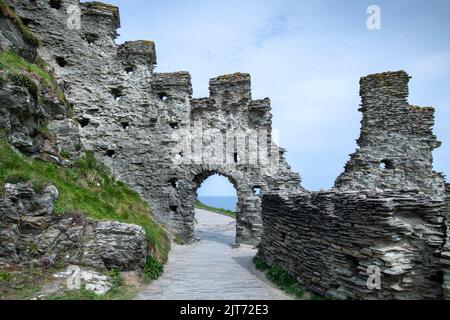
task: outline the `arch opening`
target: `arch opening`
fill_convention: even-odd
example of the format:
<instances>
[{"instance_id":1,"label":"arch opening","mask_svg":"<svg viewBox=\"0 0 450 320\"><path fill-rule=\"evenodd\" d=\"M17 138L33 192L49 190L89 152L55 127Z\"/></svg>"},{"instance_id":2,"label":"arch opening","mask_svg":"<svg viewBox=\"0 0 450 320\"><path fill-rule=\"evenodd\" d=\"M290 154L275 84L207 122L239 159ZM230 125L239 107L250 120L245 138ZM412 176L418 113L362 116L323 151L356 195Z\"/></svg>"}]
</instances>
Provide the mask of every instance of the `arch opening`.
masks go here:
<instances>
[{"instance_id":1,"label":"arch opening","mask_svg":"<svg viewBox=\"0 0 450 320\"><path fill-rule=\"evenodd\" d=\"M195 211L196 224L194 228L195 237L200 240L211 240L223 242L232 245L236 243L236 236L237 232L236 228L238 211L238 199L237 182L232 178L217 172L209 172L199 175L194 179L197 187L196 192L196 213Z\"/></svg>"}]
</instances>

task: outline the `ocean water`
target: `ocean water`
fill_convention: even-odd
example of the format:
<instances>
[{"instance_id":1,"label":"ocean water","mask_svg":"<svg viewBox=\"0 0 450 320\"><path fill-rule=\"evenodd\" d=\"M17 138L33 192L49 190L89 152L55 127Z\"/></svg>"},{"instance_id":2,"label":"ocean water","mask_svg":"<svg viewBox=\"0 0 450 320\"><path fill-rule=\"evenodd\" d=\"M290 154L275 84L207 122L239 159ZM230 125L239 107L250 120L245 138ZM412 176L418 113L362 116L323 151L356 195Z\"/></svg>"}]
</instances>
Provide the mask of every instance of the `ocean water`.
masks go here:
<instances>
[{"instance_id":1,"label":"ocean water","mask_svg":"<svg viewBox=\"0 0 450 320\"><path fill-rule=\"evenodd\" d=\"M237 199L237 197L233 196L199 196L199 200L203 203L209 206L234 211L236 211Z\"/></svg>"}]
</instances>

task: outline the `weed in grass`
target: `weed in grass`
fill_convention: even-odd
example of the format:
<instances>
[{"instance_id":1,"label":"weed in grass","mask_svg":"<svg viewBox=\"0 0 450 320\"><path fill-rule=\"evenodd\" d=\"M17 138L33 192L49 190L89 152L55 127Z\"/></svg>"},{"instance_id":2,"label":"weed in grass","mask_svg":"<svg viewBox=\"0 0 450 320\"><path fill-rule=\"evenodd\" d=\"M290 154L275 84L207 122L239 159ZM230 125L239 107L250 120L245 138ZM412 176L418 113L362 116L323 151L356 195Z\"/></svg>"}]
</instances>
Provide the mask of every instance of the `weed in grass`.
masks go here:
<instances>
[{"instance_id":1,"label":"weed in grass","mask_svg":"<svg viewBox=\"0 0 450 320\"><path fill-rule=\"evenodd\" d=\"M150 256L147 259L146 264L144 268L144 277L147 282L155 280L159 278L162 274L164 270L163 266L159 261L154 258Z\"/></svg>"},{"instance_id":2,"label":"weed in grass","mask_svg":"<svg viewBox=\"0 0 450 320\"><path fill-rule=\"evenodd\" d=\"M294 277L289 274L285 269L278 265L270 267L263 257L256 257L254 260L255 267L260 270L266 273L268 279L276 285L282 290L286 292L299 298L303 298L305 294L305 290L301 287Z\"/></svg>"},{"instance_id":3,"label":"weed in grass","mask_svg":"<svg viewBox=\"0 0 450 320\"><path fill-rule=\"evenodd\" d=\"M6 272L0 271L0 281L10 282L14 277L10 272Z\"/></svg>"}]
</instances>

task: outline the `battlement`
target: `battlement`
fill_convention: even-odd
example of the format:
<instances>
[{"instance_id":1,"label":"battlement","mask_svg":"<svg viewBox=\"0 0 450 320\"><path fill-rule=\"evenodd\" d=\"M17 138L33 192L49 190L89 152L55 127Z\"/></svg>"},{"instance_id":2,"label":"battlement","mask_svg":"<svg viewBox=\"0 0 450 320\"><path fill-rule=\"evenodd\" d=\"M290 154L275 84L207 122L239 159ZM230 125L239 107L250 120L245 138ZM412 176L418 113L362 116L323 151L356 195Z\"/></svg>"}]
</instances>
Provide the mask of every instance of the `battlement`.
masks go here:
<instances>
[{"instance_id":1,"label":"battlement","mask_svg":"<svg viewBox=\"0 0 450 320\"><path fill-rule=\"evenodd\" d=\"M244 73L232 73L234 74L229 74L220 76L212 79L210 81L210 85L212 86L228 84L233 83L233 84L238 83L245 83L250 84L251 80L251 78L250 74Z\"/></svg>"},{"instance_id":2,"label":"battlement","mask_svg":"<svg viewBox=\"0 0 450 320\"><path fill-rule=\"evenodd\" d=\"M401 98L407 98L409 94L408 84L411 77L404 71L402 69L401 71L391 72L387 72L369 75L360 79L360 93L363 98L383 94Z\"/></svg>"},{"instance_id":3,"label":"battlement","mask_svg":"<svg viewBox=\"0 0 450 320\"><path fill-rule=\"evenodd\" d=\"M124 63L132 66L139 65L145 65L154 66L157 62L157 58L155 45L156 44L152 41L139 40L141 41L132 41L126 42L119 47L117 51L117 55Z\"/></svg>"},{"instance_id":4,"label":"battlement","mask_svg":"<svg viewBox=\"0 0 450 320\"><path fill-rule=\"evenodd\" d=\"M191 96L192 94L192 85L190 73L181 71L180 72L166 73L155 73L152 83L152 89L155 93L159 95L162 100L165 97L169 96L177 91L180 91Z\"/></svg>"},{"instance_id":5,"label":"battlement","mask_svg":"<svg viewBox=\"0 0 450 320\"><path fill-rule=\"evenodd\" d=\"M249 103L251 100L251 78L249 74L245 73L235 73L233 74L223 75L216 78L210 79L210 97L213 99L218 101L225 107L238 104L245 102Z\"/></svg>"},{"instance_id":6,"label":"battlement","mask_svg":"<svg viewBox=\"0 0 450 320\"><path fill-rule=\"evenodd\" d=\"M99 2L87 2L85 3L80 3L83 13L83 15L88 16L93 16L97 18L110 20L110 21L115 28L120 28L121 24L120 17L119 8L113 5L103 3Z\"/></svg>"}]
</instances>

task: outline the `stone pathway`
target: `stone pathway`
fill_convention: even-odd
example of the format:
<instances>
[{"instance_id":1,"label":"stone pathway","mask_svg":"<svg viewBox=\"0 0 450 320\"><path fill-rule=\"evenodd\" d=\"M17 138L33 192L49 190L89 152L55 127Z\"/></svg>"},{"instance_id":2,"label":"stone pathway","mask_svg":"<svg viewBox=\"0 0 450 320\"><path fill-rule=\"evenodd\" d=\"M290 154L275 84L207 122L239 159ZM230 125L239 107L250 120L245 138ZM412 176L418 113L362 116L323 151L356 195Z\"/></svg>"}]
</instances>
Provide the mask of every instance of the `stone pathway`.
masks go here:
<instances>
[{"instance_id":1,"label":"stone pathway","mask_svg":"<svg viewBox=\"0 0 450 320\"><path fill-rule=\"evenodd\" d=\"M182 246L174 245L162 277L148 286L137 296L137 300L286 300L292 298L271 284L262 273L255 269L252 260L257 251L249 246L242 246L236 249L232 248L235 238L235 219L202 210L196 210L196 217L199 223L196 227L197 237L201 239L200 241L188 246Z\"/></svg>"}]
</instances>

